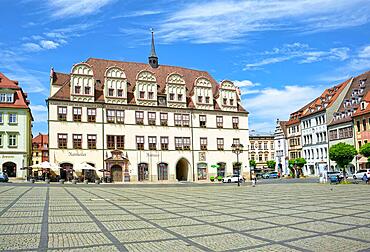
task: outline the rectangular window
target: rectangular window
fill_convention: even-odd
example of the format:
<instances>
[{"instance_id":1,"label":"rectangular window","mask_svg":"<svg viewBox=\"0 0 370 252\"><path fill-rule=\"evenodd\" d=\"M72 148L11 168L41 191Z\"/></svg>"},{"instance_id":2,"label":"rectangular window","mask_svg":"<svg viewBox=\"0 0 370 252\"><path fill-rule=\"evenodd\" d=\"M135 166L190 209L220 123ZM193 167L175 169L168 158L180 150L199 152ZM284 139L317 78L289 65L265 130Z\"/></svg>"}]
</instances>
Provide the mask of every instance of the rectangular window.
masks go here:
<instances>
[{"instance_id":1,"label":"rectangular window","mask_svg":"<svg viewBox=\"0 0 370 252\"><path fill-rule=\"evenodd\" d=\"M8 147L15 148L13 147L17 147L17 134L8 134Z\"/></svg>"},{"instance_id":2,"label":"rectangular window","mask_svg":"<svg viewBox=\"0 0 370 252\"><path fill-rule=\"evenodd\" d=\"M338 138L337 135L337 130L336 129L334 130L330 130L329 133L329 140L334 140Z\"/></svg>"},{"instance_id":3,"label":"rectangular window","mask_svg":"<svg viewBox=\"0 0 370 252\"><path fill-rule=\"evenodd\" d=\"M0 132L0 147L4 146L3 145L3 136Z\"/></svg>"},{"instance_id":4,"label":"rectangular window","mask_svg":"<svg viewBox=\"0 0 370 252\"><path fill-rule=\"evenodd\" d=\"M149 146L149 150L155 150L157 149L156 145L157 147L157 137L153 136L149 136L148 139Z\"/></svg>"},{"instance_id":5,"label":"rectangular window","mask_svg":"<svg viewBox=\"0 0 370 252\"><path fill-rule=\"evenodd\" d=\"M81 122L82 110L82 108L80 107L74 107L73 110L73 121L77 122Z\"/></svg>"},{"instance_id":6,"label":"rectangular window","mask_svg":"<svg viewBox=\"0 0 370 252\"><path fill-rule=\"evenodd\" d=\"M3 124L3 112L0 112L0 124Z\"/></svg>"},{"instance_id":7,"label":"rectangular window","mask_svg":"<svg viewBox=\"0 0 370 252\"><path fill-rule=\"evenodd\" d=\"M203 97L202 96L198 96L198 103L202 103Z\"/></svg>"},{"instance_id":8,"label":"rectangular window","mask_svg":"<svg viewBox=\"0 0 370 252\"><path fill-rule=\"evenodd\" d=\"M238 138L233 138L233 145L240 145L240 139ZM266 145L267 147L267 142Z\"/></svg>"},{"instance_id":9,"label":"rectangular window","mask_svg":"<svg viewBox=\"0 0 370 252\"><path fill-rule=\"evenodd\" d=\"M210 97L208 96L205 97L205 102L208 103L210 103Z\"/></svg>"},{"instance_id":10,"label":"rectangular window","mask_svg":"<svg viewBox=\"0 0 370 252\"><path fill-rule=\"evenodd\" d=\"M6 102L9 103L13 103L13 100L14 94L7 94L6 97Z\"/></svg>"},{"instance_id":11,"label":"rectangular window","mask_svg":"<svg viewBox=\"0 0 370 252\"><path fill-rule=\"evenodd\" d=\"M144 112L142 111L137 111L135 112L136 124L140 125L143 125L144 123Z\"/></svg>"},{"instance_id":12,"label":"rectangular window","mask_svg":"<svg viewBox=\"0 0 370 252\"><path fill-rule=\"evenodd\" d=\"M88 150L89 149L96 149L96 135L87 135Z\"/></svg>"},{"instance_id":13,"label":"rectangular window","mask_svg":"<svg viewBox=\"0 0 370 252\"><path fill-rule=\"evenodd\" d=\"M142 99L144 99L145 96L145 92L144 91L140 91L139 93L139 97Z\"/></svg>"},{"instance_id":14,"label":"rectangular window","mask_svg":"<svg viewBox=\"0 0 370 252\"><path fill-rule=\"evenodd\" d=\"M5 103L6 101L6 94L2 93L0 95L0 102Z\"/></svg>"},{"instance_id":15,"label":"rectangular window","mask_svg":"<svg viewBox=\"0 0 370 252\"><path fill-rule=\"evenodd\" d=\"M167 126L168 124L168 114L166 113L160 113L160 122L161 126Z\"/></svg>"},{"instance_id":16,"label":"rectangular window","mask_svg":"<svg viewBox=\"0 0 370 252\"><path fill-rule=\"evenodd\" d=\"M107 135L107 149L113 150L114 148L115 150L115 136L113 135Z\"/></svg>"},{"instance_id":17,"label":"rectangular window","mask_svg":"<svg viewBox=\"0 0 370 252\"><path fill-rule=\"evenodd\" d=\"M136 136L136 140L137 150L144 150L144 136Z\"/></svg>"},{"instance_id":18,"label":"rectangular window","mask_svg":"<svg viewBox=\"0 0 370 252\"><path fill-rule=\"evenodd\" d=\"M149 91L148 94L148 99L154 99L154 93L151 91Z\"/></svg>"},{"instance_id":19,"label":"rectangular window","mask_svg":"<svg viewBox=\"0 0 370 252\"><path fill-rule=\"evenodd\" d=\"M161 144L161 150L168 150L168 148L169 138L167 137L162 137L160 138Z\"/></svg>"},{"instance_id":20,"label":"rectangular window","mask_svg":"<svg viewBox=\"0 0 370 252\"><path fill-rule=\"evenodd\" d=\"M183 94L182 96L182 94L178 94L178 101L182 101Z\"/></svg>"},{"instance_id":21,"label":"rectangular window","mask_svg":"<svg viewBox=\"0 0 370 252\"><path fill-rule=\"evenodd\" d=\"M200 115L199 117L199 121L200 127L205 128L206 126L206 115Z\"/></svg>"},{"instance_id":22,"label":"rectangular window","mask_svg":"<svg viewBox=\"0 0 370 252\"><path fill-rule=\"evenodd\" d=\"M234 104L234 100L232 99L230 99L230 105L233 106Z\"/></svg>"},{"instance_id":23,"label":"rectangular window","mask_svg":"<svg viewBox=\"0 0 370 252\"><path fill-rule=\"evenodd\" d=\"M221 116L216 116L216 124L217 128L223 128L223 117Z\"/></svg>"},{"instance_id":24,"label":"rectangular window","mask_svg":"<svg viewBox=\"0 0 370 252\"><path fill-rule=\"evenodd\" d=\"M183 144L182 140L184 140L180 137L175 137L175 149L178 150L182 150L183 148Z\"/></svg>"},{"instance_id":25,"label":"rectangular window","mask_svg":"<svg viewBox=\"0 0 370 252\"><path fill-rule=\"evenodd\" d=\"M223 98L223 105L227 105L227 98Z\"/></svg>"},{"instance_id":26,"label":"rectangular window","mask_svg":"<svg viewBox=\"0 0 370 252\"><path fill-rule=\"evenodd\" d=\"M200 149L203 150L207 150L207 138L200 138Z\"/></svg>"},{"instance_id":27,"label":"rectangular window","mask_svg":"<svg viewBox=\"0 0 370 252\"><path fill-rule=\"evenodd\" d=\"M76 149L82 149L82 135L80 134L73 134L73 148Z\"/></svg>"},{"instance_id":28,"label":"rectangular window","mask_svg":"<svg viewBox=\"0 0 370 252\"><path fill-rule=\"evenodd\" d=\"M222 151L223 149L224 151L224 139L222 138L217 138L217 149Z\"/></svg>"},{"instance_id":29,"label":"rectangular window","mask_svg":"<svg viewBox=\"0 0 370 252\"><path fill-rule=\"evenodd\" d=\"M360 128L360 121L357 121L357 131L360 132L361 131Z\"/></svg>"},{"instance_id":30,"label":"rectangular window","mask_svg":"<svg viewBox=\"0 0 370 252\"><path fill-rule=\"evenodd\" d=\"M270 145L271 150L274 150L274 144L275 143L271 142L271 147Z\"/></svg>"},{"instance_id":31,"label":"rectangular window","mask_svg":"<svg viewBox=\"0 0 370 252\"><path fill-rule=\"evenodd\" d=\"M58 107L58 120L61 121L66 121L67 117L67 107Z\"/></svg>"},{"instance_id":32,"label":"rectangular window","mask_svg":"<svg viewBox=\"0 0 370 252\"><path fill-rule=\"evenodd\" d=\"M183 149L186 150L190 150L190 143L191 145L190 141L190 137L184 137L183 140Z\"/></svg>"},{"instance_id":33,"label":"rectangular window","mask_svg":"<svg viewBox=\"0 0 370 252\"><path fill-rule=\"evenodd\" d=\"M10 113L9 116L9 124L16 124L17 122L17 114L13 113Z\"/></svg>"},{"instance_id":34,"label":"rectangular window","mask_svg":"<svg viewBox=\"0 0 370 252\"><path fill-rule=\"evenodd\" d=\"M116 122L122 124L124 123L124 117L125 119L124 112L126 111L122 110L117 110L116 113Z\"/></svg>"},{"instance_id":35,"label":"rectangular window","mask_svg":"<svg viewBox=\"0 0 370 252\"><path fill-rule=\"evenodd\" d=\"M268 149L267 145L268 146L267 142L264 142L264 150L267 150Z\"/></svg>"},{"instance_id":36,"label":"rectangular window","mask_svg":"<svg viewBox=\"0 0 370 252\"><path fill-rule=\"evenodd\" d=\"M363 131L366 131L366 121L367 120L363 119Z\"/></svg>"},{"instance_id":37,"label":"rectangular window","mask_svg":"<svg viewBox=\"0 0 370 252\"><path fill-rule=\"evenodd\" d=\"M80 94L81 90L81 86L75 86L75 90L74 88L75 94Z\"/></svg>"},{"instance_id":38,"label":"rectangular window","mask_svg":"<svg viewBox=\"0 0 370 252\"><path fill-rule=\"evenodd\" d=\"M182 126L182 115L180 114L174 114L174 125L177 126Z\"/></svg>"},{"instance_id":39,"label":"rectangular window","mask_svg":"<svg viewBox=\"0 0 370 252\"><path fill-rule=\"evenodd\" d=\"M94 108L87 108L88 122L96 122L96 109Z\"/></svg>"},{"instance_id":40,"label":"rectangular window","mask_svg":"<svg viewBox=\"0 0 370 252\"><path fill-rule=\"evenodd\" d=\"M183 114L182 117L182 125L185 127L189 127L190 123L190 119L189 114Z\"/></svg>"},{"instance_id":41,"label":"rectangular window","mask_svg":"<svg viewBox=\"0 0 370 252\"><path fill-rule=\"evenodd\" d=\"M58 148L61 149L67 149L67 134L58 134Z\"/></svg>"},{"instance_id":42,"label":"rectangular window","mask_svg":"<svg viewBox=\"0 0 370 252\"><path fill-rule=\"evenodd\" d=\"M107 122L110 123L114 123L115 121L116 114L115 112L117 111L113 110L109 109L111 110L107 110Z\"/></svg>"},{"instance_id":43,"label":"rectangular window","mask_svg":"<svg viewBox=\"0 0 370 252\"><path fill-rule=\"evenodd\" d=\"M114 96L114 89L113 88L109 88L108 91L108 96L112 96L110 97Z\"/></svg>"},{"instance_id":44,"label":"rectangular window","mask_svg":"<svg viewBox=\"0 0 370 252\"><path fill-rule=\"evenodd\" d=\"M239 127L239 118L237 117L232 117L233 128L236 129L240 128Z\"/></svg>"},{"instance_id":45,"label":"rectangular window","mask_svg":"<svg viewBox=\"0 0 370 252\"><path fill-rule=\"evenodd\" d=\"M119 97L123 97L123 89L118 89L117 92L117 96Z\"/></svg>"},{"instance_id":46,"label":"rectangular window","mask_svg":"<svg viewBox=\"0 0 370 252\"><path fill-rule=\"evenodd\" d=\"M174 93L170 93L169 95L169 99L172 100L174 100L175 94Z\"/></svg>"},{"instance_id":47,"label":"rectangular window","mask_svg":"<svg viewBox=\"0 0 370 252\"><path fill-rule=\"evenodd\" d=\"M148 124L151 125L156 125L156 112L148 112Z\"/></svg>"},{"instance_id":48,"label":"rectangular window","mask_svg":"<svg viewBox=\"0 0 370 252\"><path fill-rule=\"evenodd\" d=\"M124 137L123 135L120 135L116 136L116 148L122 150L123 150L125 145Z\"/></svg>"},{"instance_id":49,"label":"rectangular window","mask_svg":"<svg viewBox=\"0 0 370 252\"><path fill-rule=\"evenodd\" d=\"M361 141L358 141L358 145L360 149L362 145Z\"/></svg>"},{"instance_id":50,"label":"rectangular window","mask_svg":"<svg viewBox=\"0 0 370 252\"><path fill-rule=\"evenodd\" d=\"M90 93L91 88L89 86L85 86L84 90L85 88L84 92L85 90L85 94L89 95Z\"/></svg>"}]
</instances>

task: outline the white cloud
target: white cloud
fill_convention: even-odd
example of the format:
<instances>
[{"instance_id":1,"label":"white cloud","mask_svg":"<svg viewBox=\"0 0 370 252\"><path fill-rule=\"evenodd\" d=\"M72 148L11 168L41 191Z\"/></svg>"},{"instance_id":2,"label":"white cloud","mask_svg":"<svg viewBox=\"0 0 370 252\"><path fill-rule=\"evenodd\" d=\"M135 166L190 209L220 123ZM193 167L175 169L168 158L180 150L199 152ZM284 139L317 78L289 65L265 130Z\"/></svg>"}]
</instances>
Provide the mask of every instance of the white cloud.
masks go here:
<instances>
[{"instance_id":1,"label":"white cloud","mask_svg":"<svg viewBox=\"0 0 370 252\"><path fill-rule=\"evenodd\" d=\"M48 0L47 3L48 7L48 11L50 12L52 17L57 18L62 18L77 17L94 14L98 12L105 6L115 1L116 0L77 0L79 1L73 0Z\"/></svg>"},{"instance_id":2,"label":"white cloud","mask_svg":"<svg viewBox=\"0 0 370 252\"><path fill-rule=\"evenodd\" d=\"M247 87L253 87L258 86L261 84L259 83L255 83L249 80L235 80L233 81L234 85L235 85L240 88Z\"/></svg>"},{"instance_id":3,"label":"white cloud","mask_svg":"<svg viewBox=\"0 0 370 252\"><path fill-rule=\"evenodd\" d=\"M48 114L47 113L47 107L43 105L32 105L32 103L31 102L30 106L32 114L34 119L34 123L46 123L47 121Z\"/></svg>"},{"instance_id":4,"label":"white cloud","mask_svg":"<svg viewBox=\"0 0 370 252\"><path fill-rule=\"evenodd\" d=\"M35 43L24 43L22 46L25 51L30 52L35 52L43 50L41 49L43 48L39 45Z\"/></svg>"},{"instance_id":5,"label":"white cloud","mask_svg":"<svg viewBox=\"0 0 370 252\"><path fill-rule=\"evenodd\" d=\"M59 45L59 43L49 40L42 40L41 39L40 44L44 49L54 49L58 47Z\"/></svg>"},{"instance_id":6,"label":"white cloud","mask_svg":"<svg viewBox=\"0 0 370 252\"><path fill-rule=\"evenodd\" d=\"M358 56L361 58L370 58L370 45L369 45L367 46L366 46L360 51Z\"/></svg>"},{"instance_id":7,"label":"white cloud","mask_svg":"<svg viewBox=\"0 0 370 252\"><path fill-rule=\"evenodd\" d=\"M277 30L291 30L295 32L320 31L337 29L345 27L358 26L368 23L370 19L370 6L367 0L354 0L350 1L346 0L287 0L283 1L277 0L244 1L228 0L196 0L198 1L187 2L176 11L171 12L169 16L160 23L160 35L162 40L168 43L180 40L187 40L196 43L205 43L238 42L242 38L251 33L255 32Z\"/></svg>"},{"instance_id":8,"label":"white cloud","mask_svg":"<svg viewBox=\"0 0 370 252\"><path fill-rule=\"evenodd\" d=\"M313 48L306 44L298 43L286 44L279 48L274 48L270 51L266 51L260 54L259 56L261 59L253 63L246 64L244 70L255 70L262 69L263 66L268 65L274 64L291 60L295 59L297 63L301 64L305 64L317 62L325 60L334 60L343 61L349 58L349 53L350 49L346 47L332 48L326 51Z\"/></svg>"},{"instance_id":9,"label":"white cloud","mask_svg":"<svg viewBox=\"0 0 370 252\"><path fill-rule=\"evenodd\" d=\"M162 13L162 11L156 10L141 10L139 11L135 11L127 14L114 16L113 15L112 19L122 18L135 17L139 17L153 15L157 15Z\"/></svg>"},{"instance_id":10,"label":"white cloud","mask_svg":"<svg viewBox=\"0 0 370 252\"><path fill-rule=\"evenodd\" d=\"M257 127L264 127L263 131L273 130L275 127L275 122L278 117L281 120L288 120L290 113L291 113L302 107L316 97L320 95L324 87L304 86L288 85L281 88L267 88L260 91L257 95L243 98L243 105L250 113L250 121L251 127L249 128L258 131L262 131Z\"/></svg>"}]
</instances>

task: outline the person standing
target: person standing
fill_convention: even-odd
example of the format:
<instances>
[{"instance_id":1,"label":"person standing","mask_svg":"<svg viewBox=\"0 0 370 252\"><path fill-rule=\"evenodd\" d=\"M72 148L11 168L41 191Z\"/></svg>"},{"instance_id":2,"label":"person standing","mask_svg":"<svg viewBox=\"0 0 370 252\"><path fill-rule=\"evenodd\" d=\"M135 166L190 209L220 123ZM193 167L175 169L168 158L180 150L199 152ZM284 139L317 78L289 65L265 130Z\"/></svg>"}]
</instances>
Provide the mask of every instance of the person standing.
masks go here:
<instances>
[{"instance_id":1,"label":"person standing","mask_svg":"<svg viewBox=\"0 0 370 252\"><path fill-rule=\"evenodd\" d=\"M366 173L364 173L364 175L362 179L366 184L368 184L369 178L368 178Z\"/></svg>"},{"instance_id":2,"label":"person standing","mask_svg":"<svg viewBox=\"0 0 370 252\"><path fill-rule=\"evenodd\" d=\"M252 172L252 178L251 176L252 180L252 186L255 187L256 186L256 182L257 180L256 176L254 172Z\"/></svg>"}]
</instances>

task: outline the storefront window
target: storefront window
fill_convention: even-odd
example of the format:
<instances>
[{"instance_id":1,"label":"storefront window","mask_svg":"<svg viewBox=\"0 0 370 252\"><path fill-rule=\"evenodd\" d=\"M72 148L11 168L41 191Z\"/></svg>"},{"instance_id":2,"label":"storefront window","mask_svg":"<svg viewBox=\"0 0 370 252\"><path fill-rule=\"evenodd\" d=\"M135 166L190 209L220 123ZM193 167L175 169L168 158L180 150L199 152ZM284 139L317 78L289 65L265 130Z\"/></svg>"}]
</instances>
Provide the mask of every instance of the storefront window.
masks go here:
<instances>
[{"instance_id":1,"label":"storefront window","mask_svg":"<svg viewBox=\"0 0 370 252\"><path fill-rule=\"evenodd\" d=\"M217 176L225 177L226 163L222 162L218 163L219 168L218 166L217 170Z\"/></svg>"},{"instance_id":2,"label":"storefront window","mask_svg":"<svg viewBox=\"0 0 370 252\"><path fill-rule=\"evenodd\" d=\"M206 180L207 178L207 164L205 163L200 163L196 166L198 166L198 180Z\"/></svg>"}]
</instances>

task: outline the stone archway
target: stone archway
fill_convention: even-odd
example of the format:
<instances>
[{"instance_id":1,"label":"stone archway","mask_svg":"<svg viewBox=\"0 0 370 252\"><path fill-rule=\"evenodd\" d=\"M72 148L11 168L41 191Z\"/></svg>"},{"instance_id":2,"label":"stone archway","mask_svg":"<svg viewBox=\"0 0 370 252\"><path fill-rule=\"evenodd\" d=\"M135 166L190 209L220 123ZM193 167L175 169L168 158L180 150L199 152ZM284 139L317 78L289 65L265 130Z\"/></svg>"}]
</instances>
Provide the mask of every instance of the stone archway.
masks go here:
<instances>
[{"instance_id":1,"label":"stone archway","mask_svg":"<svg viewBox=\"0 0 370 252\"><path fill-rule=\"evenodd\" d=\"M7 162L2 165L2 171L5 173L7 173L8 177L16 177L16 164L12 162Z\"/></svg>"},{"instance_id":2,"label":"stone archway","mask_svg":"<svg viewBox=\"0 0 370 252\"><path fill-rule=\"evenodd\" d=\"M112 181L115 182L122 182L123 180L122 174L123 176L122 167L119 165L114 165L111 167L111 171Z\"/></svg>"},{"instance_id":3,"label":"stone archway","mask_svg":"<svg viewBox=\"0 0 370 252\"><path fill-rule=\"evenodd\" d=\"M177 162L176 167L176 179L179 181L188 181L189 165L188 159L182 158Z\"/></svg>"}]
</instances>

